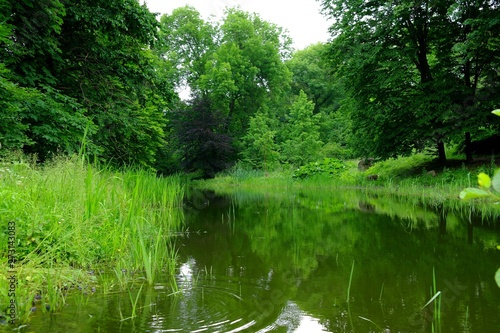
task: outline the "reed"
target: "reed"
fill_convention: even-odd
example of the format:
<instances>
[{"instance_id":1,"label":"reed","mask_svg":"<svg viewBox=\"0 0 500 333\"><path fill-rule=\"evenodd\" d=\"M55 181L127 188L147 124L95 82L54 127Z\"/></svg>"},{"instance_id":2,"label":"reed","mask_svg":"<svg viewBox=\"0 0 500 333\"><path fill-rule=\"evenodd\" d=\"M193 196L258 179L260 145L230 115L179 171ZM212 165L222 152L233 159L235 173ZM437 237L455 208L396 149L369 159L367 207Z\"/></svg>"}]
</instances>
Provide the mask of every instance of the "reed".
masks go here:
<instances>
[{"instance_id":1,"label":"reed","mask_svg":"<svg viewBox=\"0 0 500 333\"><path fill-rule=\"evenodd\" d=\"M433 317L432 328L432 333L441 333L441 327L441 291L437 291L437 285L436 281L435 268L433 268L433 274L432 285L430 289L430 293L431 297L429 301L422 307L422 309L426 308L429 304L433 303L434 305Z\"/></svg>"},{"instance_id":2,"label":"reed","mask_svg":"<svg viewBox=\"0 0 500 333\"><path fill-rule=\"evenodd\" d=\"M373 321L370 319L365 317L359 316L357 317L365 321L369 322L375 326L380 332L383 332L383 329Z\"/></svg>"},{"instance_id":3,"label":"reed","mask_svg":"<svg viewBox=\"0 0 500 333\"><path fill-rule=\"evenodd\" d=\"M350 301L350 294L352 282L353 273L354 271L354 266L355 262L353 259L349 281L347 292L347 298L346 302L349 303Z\"/></svg>"},{"instance_id":4,"label":"reed","mask_svg":"<svg viewBox=\"0 0 500 333\"><path fill-rule=\"evenodd\" d=\"M379 297L379 302L383 301L382 300L382 297L384 289L384 283L382 283L381 289Z\"/></svg>"},{"instance_id":5,"label":"reed","mask_svg":"<svg viewBox=\"0 0 500 333\"><path fill-rule=\"evenodd\" d=\"M137 279L129 274L123 274L122 269L128 272L136 270L145 273L147 283L153 283L161 270L164 277L174 276L176 255L169 238L180 230L183 222L182 203L185 188L180 176L159 178L153 173L142 169L113 170L109 167L90 164L80 157L59 157L43 165L37 165L35 161L21 154L15 154L6 159L0 160L0 199L2 212L0 219L2 225L12 221L15 225L17 242L15 250L18 262L16 268L20 286L16 293L20 324L29 321L33 294L42 289L44 300L53 312L61 308L65 301L63 286L86 286L99 281L105 284L102 292L110 292L115 285L124 290L129 283L136 283ZM90 280L87 270L115 272L104 280L93 276ZM6 280L7 262L6 257L0 260L0 281ZM0 303L5 304L9 302L3 282L0 286ZM6 234L1 233L0 242L7 244ZM52 274L55 270L65 274Z\"/></svg>"}]
</instances>

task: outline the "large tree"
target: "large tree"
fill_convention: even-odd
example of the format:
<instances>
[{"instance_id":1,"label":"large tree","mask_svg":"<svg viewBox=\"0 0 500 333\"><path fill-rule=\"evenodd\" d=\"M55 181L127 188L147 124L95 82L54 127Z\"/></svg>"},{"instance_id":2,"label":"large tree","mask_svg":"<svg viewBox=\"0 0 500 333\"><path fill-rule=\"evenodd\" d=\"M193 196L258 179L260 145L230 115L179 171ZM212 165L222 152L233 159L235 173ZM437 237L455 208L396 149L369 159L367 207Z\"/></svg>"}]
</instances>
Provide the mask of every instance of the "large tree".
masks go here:
<instances>
[{"instance_id":1,"label":"large tree","mask_svg":"<svg viewBox=\"0 0 500 333\"><path fill-rule=\"evenodd\" d=\"M325 155L333 157L333 156L341 158L349 157L348 142L349 120L345 113L339 112L342 100L345 98L342 87L332 71L328 57L328 53L329 48L327 44L319 43L308 46L306 49L295 51L291 58L285 62L292 75L291 89L292 95L299 95L301 89L314 104L314 114L320 119L319 124L320 139L327 144L323 150Z\"/></svg>"},{"instance_id":2,"label":"large tree","mask_svg":"<svg viewBox=\"0 0 500 333\"><path fill-rule=\"evenodd\" d=\"M208 95L215 105L228 114L232 131L238 137L242 135L248 127L249 118L271 98L280 94L287 85L290 78L289 72L283 62L284 57L288 56L289 39L278 26L263 20L256 14L250 14L237 9L228 9L221 28L221 43L206 64L206 74L201 77L200 89Z\"/></svg>"},{"instance_id":3,"label":"large tree","mask_svg":"<svg viewBox=\"0 0 500 333\"><path fill-rule=\"evenodd\" d=\"M498 1L462 1L440 0L431 2L424 0L382 1L357 1L323 0L323 12L335 20L331 30L333 39L330 56L352 100L349 104L353 125L359 154L388 157L411 153L435 144L440 160L445 160L444 142L452 140L466 132L477 130L482 125L487 125L488 103L478 99L481 89L498 85L498 70L499 56L490 47L496 43L500 24L494 17L498 17ZM491 101L494 96L489 96L486 100Z\"/></svg>"},{"instance_id":4,"label":"large tree","mask_svg":"<svg viewBox=\"0 0 500 333\"><path fill-rule=\"evenodd\" d=\"M184 6L173 10L171 14L162 15L160 21L159 42L155 47L163 59L168 60L168 63L171 68L171 75L178 89L182 89L187 86L196 89L197 83L200 78L205 72L205 65L209 57L215 49L217 41L217 28L202 19L200 14L195 8L188 6Z\"/></svg>"},{"instance_id":5,"label":"large tree","mask_svg":"<svg viewBox=\"0 0 500 333\"><path fill-rule=\"evenodd\" d=\"M65 89L66 93L80 100L87 110L87 114L98 126L98 131L92 140L101 148L100 157L117 165L129 164L154 165L156 151L164 144L165 107L167 102L173 97L173 91L166 78L160 76L161 71L156 70L157 61L156 56L151 50L157 38L158 23L154 15L148 11L145 5L141 5L135 0L105 1L104 0L82 1L66 0L66 12L60 38L62 52L65 58L65 65L58 70L61 89Z\"/></svg>"},{"instance_id":6,"label":"large tree","mask_svg":"<svg viewBox=\"0 0 500 333\"><path fill-rule=\"evenodd\" d=\"M22 149L29 153L35 153L43 160L52 153L70 153L78 150L85 128L90 135L95 132L95 128L85 116L83 107L77 100L66 95L56 88L57 78L54 71L62 62L59 39L63 20L66 12L61 2L56 0L39 2L11 1L1 3L0 22L0 141L4 149Z\"/></svg>"},{"instance_id":7,"label":"large tree","mask_svg":"<svg viewBox=\"0 0 500 333\"><path fill-rule=\"evenodd\" d=\"M6 94L10 110L16 110L17 119L24 125L22 148L27 152L33 152L45 156L52 152L70 152L76 149L87 128L88 153L117 165L132 164L153 165L157 149L164 144L165 110L168 102L173 99L173 87L169 82L170 78L156 67L161 63L151 49L157 39L158 22L153 14L135 0L102 1L45 0L41 1L15 1L3 2L0 20L10 32L9 38L0 40L0 54L8 74L2 75L15 85L10 85ZM16 103L17 96L26 96Z\"/></svg>"},{"instance_id":8,"label":"large tree","mask_svg":"<svg viewBox=\"0 0 500 333\"><path fill-rule=\"evenodd\" d=\"M211 131L220 139L224 135L231 138L230 142L235 152L241 152L244 148L244 138L253 115L260 110L275 104L287 91L291 76L283 61L290 56L290 40L280 27L261 19L257 14L250 14L239 9L227 9L224 17L221 23L205 22L194 8L188 6L174 10L171 15L161 16L160 41L157 51L165 62L165 68L170 68L173 77L179 89L187 83L191 91L191 101L203 101L203 107L198 103L181 106L175 109L185 110L180 118L177 112L170 113L170 142L179 147L166 147L164 151L172 151L174 155L181 156L183 168L194 169L189 165L196 165L195 161L183 154L188 146L187 142L195 137L180 139L175 128L191 128L192 124L179 124L179 121L194 122L197 116L189 113L200 113L203 109L203 118L220 120L222 125ZM217 159L218 154L235 159L237 154L228 154L225 144L213 144L210 153L201 155L196 153L198 161L204 160L203 165L208 166L217 160L207 163L210 156ZM207 169L219 170L221 166L228 166L228 161L224 159L216 166ZM212 133L207 130L203 133ZM219 148L223 149L217 154ZM215 128L213 123L210 128Z\"/></svg>"}]
</instances>

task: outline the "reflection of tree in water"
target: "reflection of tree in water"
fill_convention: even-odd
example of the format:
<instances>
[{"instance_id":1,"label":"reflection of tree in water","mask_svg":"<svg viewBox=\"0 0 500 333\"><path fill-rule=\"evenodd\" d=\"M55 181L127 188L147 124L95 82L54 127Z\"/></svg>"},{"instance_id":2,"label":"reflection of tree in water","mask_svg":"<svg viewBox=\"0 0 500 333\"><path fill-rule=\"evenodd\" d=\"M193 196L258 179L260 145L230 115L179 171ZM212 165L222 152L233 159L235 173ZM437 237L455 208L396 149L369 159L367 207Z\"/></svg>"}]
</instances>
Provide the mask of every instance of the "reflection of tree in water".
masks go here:
<instances>
[{"instance_id":1,"label":"reflection of tree in water","mask_svg":"<svg viewBox=\"0 0 500 333\"><path fill-rule=\"evenodd\" d=\"M282 272L292 270L300 281L294 299L301 308L327 320L330 331L336 331L345 324L345 296L352 260L357 262L353 283L353 317L372 315L381 324L387 323L403 329L409 325L407 318L414 316L430 297L428 290L432 282L432 267L436 269L442 288L455 298L452 305L457 306L465 312L469 298L474 297L473 291L477 288L481 275L487 276L489 266L494 266L494 254L483 260L476 260L485 256L480 239L473 248L467 245L470 224L444 211L438 212L427 211L418 214L432 219L423 220L408 215L413 206L385 202L386 207L391 207L392 218L363 210L347 209L346 205L313 196L309 198L303 195L292 200L274 200L240 208L238 218L252 241L252 250L265 262ZM445 283L468 285L466 291L458 290L456 297ZM261 217L261 223L250 223L261 210L267 213ZM356 324L367 329L373 328L369 322L356 320ZM454 315L451 320L453 326L460 327L460 316ZM487 302L493 303L493 295L489 294ZM403 213L401 218L394 213L399 209ZM485 285L485 293L491 291L490 285ZM377 204L361 201L366 205L374 206ZM321 209L324 202L328 202L326 209ZM420 320L416 325L428 325ZM378 302L381 293L383 303ZM251 217L242 219L242 215Z\"/></svg>"},{"instance_id":2,"label":"reflection of tree in water","mask_svg":"<svg viewBox=\"0 0 500 333\"><path fill-rule=\"evenodd\" d=\"M477 236L472 246L467 243L471 225L446 212L437 213L421 207L414 207L398 202L391 202L386 198L360 197L346 193L340 196L329 193L325 194L304 192L300 195L289 194L239 195L218 199L216 207L210 202L210 209L198 216L208 233L200 242L197 259L202 265L214 265L220 272L229 267L244 267L244 275L258 282L262 286L278 292L282 295L272 302L274 309L285 306L289 300L305 311L320 319L321 323L332 332L351 330L349 315L356 329L363 331L373 329L372 323L358 319L365 316L383 327L405 330L411 323L417 331L429 323L418 318L420 308L430 299L429 288L432 283L432 268L435 267L439 287L452 301L443 306L445 322L450 328L461 327L468 306L477 316L477 321L494 315L493 307L477 308L482 304L493 304L498 294L482 276L489 276L490 266L496 267L497 252L484 253L482 239L491 238L492 233L483 228L485 236ZM349 312L345 300L352 260L356 262L351 293L351 302ZM216 230L215 225L221 225L221 217L230 210L234 211L234 226ZM359 202L376 207L376 213L360 209ZM272 299L269 293L263 300Z\"/></svg>"}]
</instances>

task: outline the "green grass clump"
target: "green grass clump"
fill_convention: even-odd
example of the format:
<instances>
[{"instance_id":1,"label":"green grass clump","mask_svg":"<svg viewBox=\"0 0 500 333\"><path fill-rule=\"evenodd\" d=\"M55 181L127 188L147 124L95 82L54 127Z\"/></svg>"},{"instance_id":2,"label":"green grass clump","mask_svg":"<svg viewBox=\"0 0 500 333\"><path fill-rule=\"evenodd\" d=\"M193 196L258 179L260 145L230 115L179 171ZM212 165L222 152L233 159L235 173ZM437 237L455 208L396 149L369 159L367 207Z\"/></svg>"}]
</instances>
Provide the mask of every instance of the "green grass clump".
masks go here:
<instances>
[{"instance_id":1,"label":"green grass clump","mask_svg":"<svg viewBox=\"0 0 500 333\"><path fill-rule=\"evenodd\" d=\"M76 286L89 286L94 284L94 288L99 288L99 274L93 274L90 280L87 271L110 271L115 267L128 271L135 271L149 283L154 283L159 272L174 274L176 254L172 249L171 237L180 227L183 220L182 205L184 186L180 177L157 178L154 173L140 169L120 171L97 167L84 163L76 157L70 158L62 157L40 166L23 156L0 161L0 244L7 244L8 226L15 225L15 272L19 285L16 294L18 317L21 322L27 321L34 296L39 293L43 301L52 303L51 311L56 311L64 302L64 290ZM7 246L2 246L0 250L0 304L8 304L8 262ZM121 285L108 280L108 285Z\"/></svg>"}]
</instances>

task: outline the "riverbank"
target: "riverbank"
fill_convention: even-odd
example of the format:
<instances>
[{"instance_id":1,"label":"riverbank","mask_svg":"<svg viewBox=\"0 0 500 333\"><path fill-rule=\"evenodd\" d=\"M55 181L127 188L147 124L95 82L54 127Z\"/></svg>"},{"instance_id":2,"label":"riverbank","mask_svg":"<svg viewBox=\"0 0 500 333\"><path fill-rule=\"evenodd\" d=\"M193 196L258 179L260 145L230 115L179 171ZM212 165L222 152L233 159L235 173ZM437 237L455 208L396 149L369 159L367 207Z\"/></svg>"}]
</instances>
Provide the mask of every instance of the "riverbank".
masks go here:
<instances>
[{"instance_id":1,"label":"riverbank","mask_svg":"<svg viewBox=\"0 0 500 333\"><path fill-rule=\"evenodd\" d=\"M433 161L431 157L423 154L418 154L405 158L393 159L377 163L363 171L358 170L357 161L346 161L344 170L337 175L321 174L301 179L293 179L293 169L285 169L269 172L246 169L238 165L229 171L218 175L213 179L193 182L196 187L204 188L227 192L238 190L261 192L284 191L306 189L313 189L335 191L349 189L387 196L416 205L422 205L430 207L439 207L446 206L453 210L460 211L473 211L480 214L486 218L495 218L500 217L500 207L488 199L471 201L460 200L459 194L465 188L478 186L477 177L480 172L492 175L498 167L494 161L479 161L469 164L459 159L451 160L442 165Z\"/></svg>"},{"instance_id":2,"label":"riverbank","mask_svg":"<svg viewBox=\"0 0 500 333\"><path fill-rule=\"evenodd\" d=\"M0 250L0 303L12 305L7 311L0 309L1 322L26 323L33 312L57 312L63 307L68 291L88 295L126 289L135 283L153 284L161 272L163 281L169 274L173 279L175 272L176 254L171 245L171 238L180 228L183 222L182 203L184 192L183 181L178 177L159 178L152 172L141 170L125 170L121 172L93 166L78 158L60 158L41 166L23 156L19 155L0 162L0 194L1 244L5 244Z\"/></svg>"}]
</instances>

